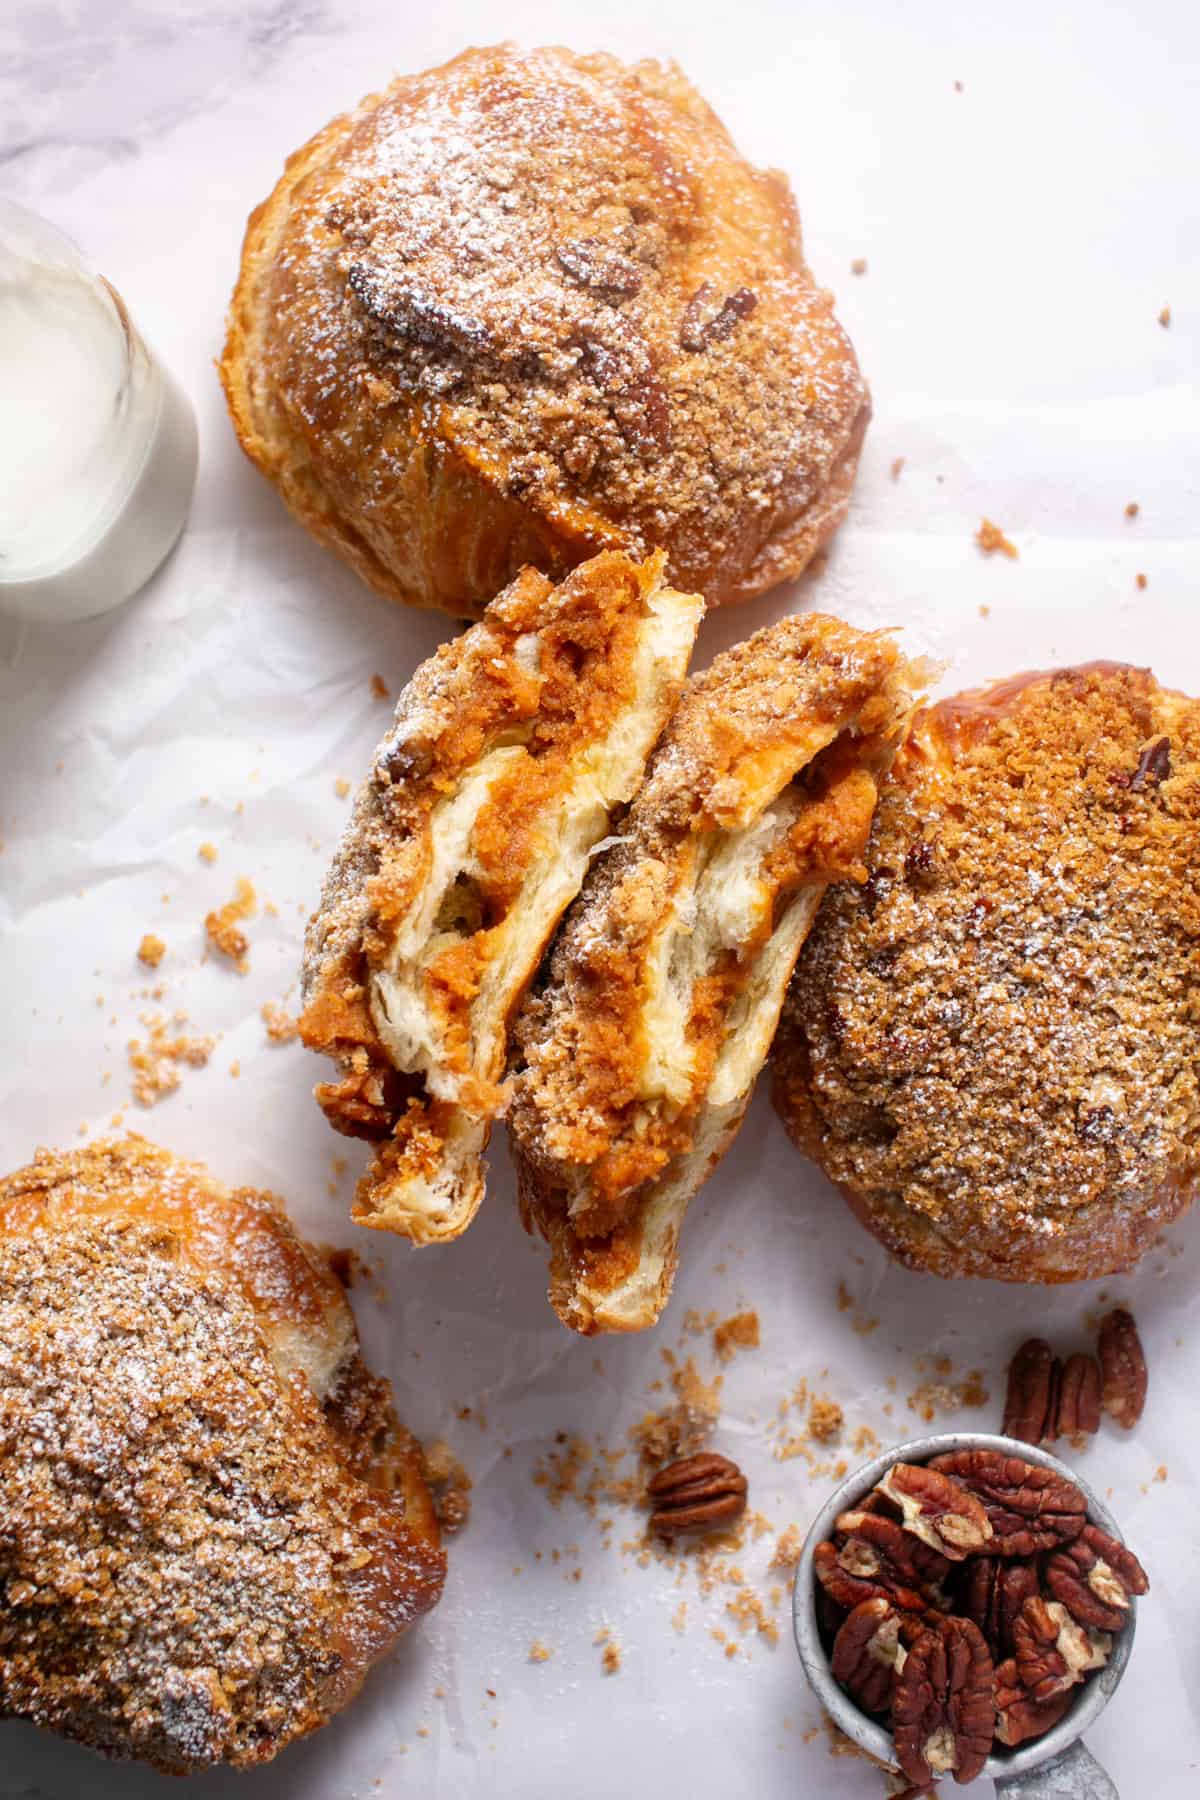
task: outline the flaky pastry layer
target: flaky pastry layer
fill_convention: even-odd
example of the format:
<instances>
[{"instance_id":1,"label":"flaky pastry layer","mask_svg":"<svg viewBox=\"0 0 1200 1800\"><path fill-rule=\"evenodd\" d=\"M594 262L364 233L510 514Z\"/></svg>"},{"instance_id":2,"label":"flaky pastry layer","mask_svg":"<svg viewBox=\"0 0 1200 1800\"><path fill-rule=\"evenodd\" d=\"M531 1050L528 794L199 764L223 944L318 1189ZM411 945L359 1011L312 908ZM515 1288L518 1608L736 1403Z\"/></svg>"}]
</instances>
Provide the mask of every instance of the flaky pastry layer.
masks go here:
<instances>
[{"instance_id":1,"label":"flaky pastry layer","mask_svg":"<svg viewBox=\"0 0 1200 1800\"><path fill-rule=\"evenodd\" d=\"M1011 679L921 712L883 790L868 854L868 883L832 891L799 963L773 1055L775 1105L794 1139L838 1184L857 1215L905 1263L942 1274L1051 1282L1097 1277L1129 1266L1193 1197L1200 1174L1200 888L1200 703L1160 688L1147 670L1102 663Z\"/></svg>"},{"instance_id":2,"label":"flaky pastry layer","mask_svg":"<svg viewBox=\"0 0 1200 1800\"><path fill-rule=\"evenodd\" d=\"M787 980L827 882L857 874L875 803L877 777L889 760L912 707L912 674L889 637L859 633L831 618L808 614L760 631L690 681L615 842L596 862L518 1022L510 1130L517 1158L522 1213L551 1243L551 1301L564 1321L580 1332L640 1329L656 1320L670 1292L685 1208L736 1133L773 1035Z\"/></svg>"},{"instance_id":3,"label":"flaky pastry layer","mask_svg":"<svg viewBox=\"0 0 1200 1800\"><path fill-rule=\"evenodd\" d=\"M33 1164L0 1182L0 1581L6 1599L0 1645L0 1714L26 1718L113 1756L140 1758L169 1773L262 1762L324 1722L353 1697L369 1667L439 1597L446 1569L417 1444L396 1420L388 1385L366 1371L345 1294L325 1258L298 1238L272 1196L222 1188L204 1171L136 1138L60 1155L39 1151Z\"/></svg>"},{"instance_id":4,"label":"flaky pastry layer","mask_svg":"<svg viewBox=\"0 0 1200 1800\"><path fill-rule=\"evenodd\" d=\"M485 1189L482 1157L491 1121L502 1111L510 1020L617 807L629 801L641 780L647 757L680 691L703 603L666 585L661 553L640 566L612 551L589 561L556 587L532 570L523 573L477 623L419 668L398 703L396 723L378 752L306 939L303 1041L340 1061L343 1078L318 1089L318 1098L336 1128L375 1141L377 1153L356 1194L355 1218L426 1243L457 1237L472 1219Z\"/></svg>"}]
</instances>

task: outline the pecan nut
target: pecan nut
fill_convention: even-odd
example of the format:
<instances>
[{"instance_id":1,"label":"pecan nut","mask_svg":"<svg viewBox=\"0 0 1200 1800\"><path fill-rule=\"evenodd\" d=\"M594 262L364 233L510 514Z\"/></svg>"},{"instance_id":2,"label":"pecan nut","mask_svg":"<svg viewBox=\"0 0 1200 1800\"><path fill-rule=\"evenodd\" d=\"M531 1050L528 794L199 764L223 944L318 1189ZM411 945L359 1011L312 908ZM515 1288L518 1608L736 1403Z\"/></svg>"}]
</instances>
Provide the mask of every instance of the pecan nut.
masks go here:
<instances>
[{"instance_id":1,"label":"pecan nut","mask_svg":"<svg viewBox=\"0 0 1200 1800\"><path fill-rule=\"evenodd\" d=\"M1044 1339L1035 1337L1023 1342L1013 1357L1009 1367L1002 1427L1003 1434L1036 1446L1043 1441L1051 1409L1051 1393L1055 1360L1051 1347Z\"/></svg>"},{"instance_id":2,"label":"pecan nut","mask_svg":"<svg viewBox=\"0 0 1200 1800\"><path fill-rule=\"evenodd\" d=\"M991 1556L1027 1558L1071 1541L1083 1531L1087 1515L1087 1503L1081 1489L1055 1471L992 1450L960 1450L934 1457L929 1466L953 1477L974 1494L984 1506L994 1532L986 1551Z\"/></svg>"},{"instance_id":3,"label":"pecan nut","mask_svg":"<svg viewBox=\"0 0 1200 1800\"><path fill-rule=\"evenodd\" d=\"M1062 1368L1056 1423L1057 1435L1073 1440L1096 1433L1100 1423L1101 1371L1096 1359L1084 1353L1076 1353L1068 1358Z\"/></svg>"},{"instance_id":4,"label":"pecan nut","mask_svg":"<svg viewBox=\"0 0 1200 1800\"><path fill-rule=\"evenodd\" d=\"M1069 1688L1047 1701L1036 1701L1020 1678L1015 1659L1010 1657L995 1669L995 1736L1000 1743L1011 1748L1041 1736L1060 1720L1071 1705L1073 1697Z\"/></svg>"},{"instance_id":5,"label":"pecan nut","mask_svg":"<svg viewBox=\"0 0 1200 1800\"><path fill-rule=\"evenodd\" d=\"M1014 1653L1019 1677L1035 1702L1050 1701L1082 1680L1085 1673L1105 1666L1112 1647L1112 1636L1076 1622L1065 1605L1055 1600L1047 1601L1039 1596L1027 1600L1013 1627Z\"/></svg>"},{"instance_id":6,"label":"pecan nut","mask_svg":"<svg viewBox=\"0 0 1200 1800\"><path fill-rule=\"evenodd\" d=\"M905 1617L886 1598L878 1597L861 1603L848 1614L836 1636L831 1653L831 1670L834 1678L865 1712L872 1713L890 1713L895 1677L905 1664L906 1652L902 1639Z\"/></svg>"},{"instance_id":7,"label":"pecan nut","mask_svg":"<svg viewBox=\"0 0 1200 1800\"><path fill-rule=\"evenodd\" d=\"M1122 1544L1096 1526L1089 1524L1075 1541L1047 1559L1045 1574L1046 1584L1055 1600L1061 1602L1079 1625L1110 1633L1119 1632L1128 1621L1131 1596L1148 1592L1148 1578L1138 1559Z\"/></svg>"},{"instance_id":8,"label":"pecan nut","mask_svg":"<svg viewBox=\"0 0 1200 1800\"><path fill-rule=\"evenodd\" d=\"M911 1544L899 1523L880 1515L855 1512L840 1515L836 1523L838 1541L819 1544L814 1554L814 1569L818 1580L837 1604L850 1610L871 1599L882 1598L890 1601L900 1611L923 1613L929 1605L922 1576L917 1567Z\"/></svg>"},{"instance_id":9,"label":"pecan nut","mask_svg":"<svg viewBox=\"0 0 1200 1800\"><path fill-rule=\"evenodd\" d=\"M747 1480L735 1463L720 1454L705 1452L678 1460L659 1471L647 1485L654 1508L649 1519L650 1529L662 1537L697 1535L727 1528L743 1515L747 1500Z\"/></svg>"},{"instance_id":10,"label":"pecan nut","mask_svg":"<svg viewBox=\"0 0 1200 1800\"><path fill-rule=\"evenodd\" d=\"M903 1528L944 1557L956 1562L985 1548L993 1536L993 1527L983 1504L963 1484L933 1467L897 1462L890 1467L877 1490L900 1509Z\"/></svg>"},{"instance_id":11,"label":"pecan nut","mask_svg":"<svg viewBox=\"0 0 1200 1800\"><path fill-rule=\"evenodd\" d=\"M996 1662L1009 1657L1013 1654L1013 1626L1027 1600L1040 1592L1037 1569L1031 1561L978 1557L965 1564L961 1594L962 1613L979 1627Z\"/></svg>"},{"instance_id":12,"label":"pecan nut","mask_svg":"<svg viewBox=\"0 0 1200 1800\"><path fill-rule=\"evenodd\" d=\"M1099 1335L1099 1358L1102 1376L1102 1403L1105 1411L1126 1430L1132 1429L1141 1417L1145 1403L1147 1388L1147 1369L1143 1349L1133 1315L1124 1309L1115 1309L1102 1320Z\"/></svg>"},{"instance_id":13,"label":"pecan nut","mask_svg":"<svg viewBox=\"0 0 1200 1800\"><path fill-rule=\"evenodd\" d=\"M981 1772L990 1750L994 1726L993 1661L978 1627L965 1619L942 1619L917 1635L895 1680L893 1718L896 1758L906 1778L922 1787L951 1772L958 1783L969 1782Z\"/></svg>"}]
</instances>

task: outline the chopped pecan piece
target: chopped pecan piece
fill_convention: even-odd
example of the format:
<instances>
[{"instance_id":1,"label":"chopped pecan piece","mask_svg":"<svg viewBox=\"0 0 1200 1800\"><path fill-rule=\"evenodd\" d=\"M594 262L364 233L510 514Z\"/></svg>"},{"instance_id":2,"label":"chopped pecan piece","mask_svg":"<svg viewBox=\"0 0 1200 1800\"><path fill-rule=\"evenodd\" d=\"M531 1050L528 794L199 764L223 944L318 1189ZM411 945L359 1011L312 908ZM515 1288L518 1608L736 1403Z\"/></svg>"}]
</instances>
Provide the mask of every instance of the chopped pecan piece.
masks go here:
<instances>
[{"instance_id":1,"label":"chopped pecan piece","mask_svg":"<svg viewBox=\"0 0 1200 1800\"><path fill-rule=\"evenodd\" d=\"M1073 1543L1049 1557L1045 1566L1046 1583L1054 1599L1064 1604L1077 1624L1106 1632L1119 1632L1128 1621L1130 1597L1148 1592L1148 1579L1138 1559L1124 1545L1090 1523Z\"/></svg>"},{"instance_id":2,"label":"chopped pecan piece","mask_svg":"<svg viewBox=\"0 0 1200 1800\"><path fill-rule=\"evenodd\" d=\"M1035 1597L1027 1600L1013 1627L1014 1651L1018 1674L1034 1701L1049 1701L1081 1681L1086 1672L1104 1667L1111 1651L1112 1637L1076 1622L1062 1602Z\"/></svg>"},{"instance_id":3,"label":"chopped pecan piece","mask_svg":"<svg viewBox=\"0 0 1200 1800\"><path fill-rule=\"evenodd\" d=\"M1034 1445L1042 1443L1050 1415L1052 1382L1055 1359L1050 1346L1044 1339L1034 1337L1021 1344L1010 1363L1002 1428L1004 1434Z\"/></svg>"},{"instance_id":4,"label":"chopped pecan piece","mask_svg":"<svg viewBox=\"0 0 1200 1800\"><path fill-rule=\"evenodd\" d=\"M834 1641L831 1658L831 1668L834 1678L865 1712L886 1713L890 1711L896 1674L903 1668L906 1654L902 1638L904 1617L886 1598L878 1597L860 1604L847 1615Z\"/></svg>"},{"instance_id":5,"label":"chopped pecan piece","mask_svg":"<svg viewBox=\"0 0 1200 1800\"><path fill-rule=\"evenodd\" d=\"M730 336L741 320L749 316L757 307L758 297L752 290L743 287L728 296L719 307L714 308L715 291L707 281L693 295L684 312L680 330L680 346L690 353L698 353L707 349L712 343L722 341Z\"/></svg>"},{"instance_id":6,"label":"chopped pecan piece","mask_svg":"<svg viewBox=\"0 0 1200 1800\"><path fill-rule=\"evenodd\" d=\"M995 1533L987 1547L989 1556L1027 1558L1073 1540L1083 1530L1088 1509L1082 1490L1053 1470L990 1450L960 1450L935 1457L929 1466L961 1481L982 1502Z\"/></svg>"},{"instance_id":7,"label":"chopped pecan piece","mask_svg":"<svg viewBox=\"0 0 1200 1800\"><path fill-rule=\"evenodd\" d=\"M1075 1353L1063 1363L1057 1413L1057 1435L1074 1440L1093 1434L1098 1430L1100 1417L1101 1375L1099 1366L1094 1358L1083 1353Z\"/></svg>"},{"instance_id":8,"label":"chopped pecan piece","mask_svg":"<svg viewBox=\"0 0 1200 1800\"><path fill-rule=\"evenodd\" d=\"M1156 785L1171 778L1170 737L1163 736L1146 746L1140 754L1138 763L1130 782L1131 791L1141 791L1151 779Z\"/></svg>"},{"instance_id":9,"label":"chopped pecan piece","mask_svg":"<svg viewBox=\"0 0 1200 1800\"><path fill-rule=\"evenodd\" d=\"M1019 1675L1015 1659L1010 1657L995 1669L995 1737L1001 1743L1010 1749L1041 1736L1062 1718L1072 1703L1070 1688L1046 1701L1039 1702L1032 1697Z\"/></svg>"},{"instance_id":10,"label":"chopped pecan piece","mask_svg":"<svg viewBox=\"0 0 1200 1800\"><path fill-rule=\"evenodd\" d=\"M1011 1655L1013 1650L1013 1626L1027 1599L1040 1592L1037 1570L1033 1562L985 1557L972 1558L965 1566L961 1591L961 1607L963 1614L979 1627L995 1659L1000 1660Z\"/></svg>"},{"instance_id":11,"label":"chopped pecan piece","mask_svg":"<svg viewBox=\"0 0 1200 1800\"><path fill-rule=\"evenodd\" d=\"M896 1678L893 1705L894 1740L897 1760L904 1775L919 1787L951 1772L958 1783L966 1783L980 1774L990 1750L994 1726L993 1663L980 1631L968 1619L943 1619L917 1635Z\"/></svg>"},{"instance_id":12,"label":"chopped pecan piece","mask_svg":"<svg viewBox=\"0 0 1200 1800\"><path fill-rule=\"evenodd\" d=\"M953 1562L984 1549L993 1536L993 1527L983 1504L964 1485L934 1467L897 1462L890 1467L877 1490L901 1509L903 1528Z\"/></svg>"},{"instance_id":13,"label":"chopped pecan piece","mask_svg":"<svg viewBox=\"0 0 1200 1800\"><path fill-rule=\"evenodd\" d=\"M738 1520L746 1509L747 1479L730 1459L716 1453L704 1452L677 1461L660 1470L648 1484L648 1493L655 1505L649 1521L651 1530L664 1537L701 1534L727 1528Z\"/></svg>"},{"instance_id":14,"label":"chopped pecan piece","mask_svg":"<svg viewBox=\"0 0 1200 1800\"><path fill-rule=\"evenodd\" d=\"M1133 1315L1124 1309L1115 1309L1102 1320L1099 1335L1099 1358L1102 1375L1102 1401L1104 1409L1116 1422L1127 1430L1132 1429L1141 1417L1145 1403L1148 1377L1144 1353Z\"/></svg>"}]
</instances>

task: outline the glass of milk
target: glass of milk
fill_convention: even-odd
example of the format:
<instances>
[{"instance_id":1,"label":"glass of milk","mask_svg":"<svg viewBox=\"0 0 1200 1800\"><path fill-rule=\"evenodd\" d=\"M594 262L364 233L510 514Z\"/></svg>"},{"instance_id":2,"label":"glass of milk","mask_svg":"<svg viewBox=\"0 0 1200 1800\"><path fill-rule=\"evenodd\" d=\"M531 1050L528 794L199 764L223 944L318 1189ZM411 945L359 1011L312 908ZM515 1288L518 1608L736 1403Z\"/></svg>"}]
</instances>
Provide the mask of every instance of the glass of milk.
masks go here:
<instances>
[{"instance_id":1,"label":"glass of milk","mask_svg":"<svg viewBox=\"0 0 1200 1800\"><path fill-rule=\"evenodd\" d=\"M66 236L22 208L0 201L0 612L49 623L65 623L103 613L127 600L158 567L182 531L192 496L197 460L196 426L190 402L148 350L115 289L88 268Z\"/></svg>"}]
</instances>

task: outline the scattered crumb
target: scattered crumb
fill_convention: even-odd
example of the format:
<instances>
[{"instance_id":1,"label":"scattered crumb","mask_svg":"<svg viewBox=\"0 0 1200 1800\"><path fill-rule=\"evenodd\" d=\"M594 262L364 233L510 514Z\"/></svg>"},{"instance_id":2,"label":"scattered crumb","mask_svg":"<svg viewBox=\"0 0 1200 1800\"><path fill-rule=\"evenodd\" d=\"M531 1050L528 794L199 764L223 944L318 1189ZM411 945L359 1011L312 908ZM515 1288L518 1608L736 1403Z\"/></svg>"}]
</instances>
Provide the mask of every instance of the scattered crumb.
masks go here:
<instances>
[{"instance_id":1,"label":"scattered crumb","mask_svg":"<svg viewBox=\"0 0 1200 1800\"><path fill-rule=\"evenodd\" d=\"M965 1409L979 1409L987 1405L990 1397L980 1370L972 1370L959 1382L950 1381L952 1367L949 1358L938 1358L934 1367L939 1380L927 1380L919 1384L907 1397L908 1408L930 1424L939 1413L950 1413ZM918 1359L918 1373L925 1366L924 1359Z\"/></svg>"},{"instance_id":2,"label":"scattered crumb","mask_svg":"<svg viewBox=\"0 0 1200 1800\"><path fill-rule=\"evenodd\" d=\"M349 781L343 777L338 777L335 781L334 786L335 792L338 798L344 798L349 794L351 785Z\"/></svg>"},{"instance_id":3,"label":"scattered crumb","mask_svg":"<svg viewBox=\"0 0 1200 1800\"><path fill-rule=\"evenodd\" d=\"M257 905L254 887L245 876L238 877L234 898L218 910L209 913L205 920L205 929L210 942L219 953L233 962L239 974L246 974L250 967L247 959L248 939L237 923L253 915Z\"/></svg>"},{"instance_id":4,"label":"scattered crumb","mask_svg":"<svg viewBox=\"0 0 1200 1800\"><path fill-rule=\"evenodd\" d=\"M610 1641L604 1647L602 1654L602 1664L605 1675L613 1675L619 1672L622 1666L620 1649L616 1641Z\"/></svg>"},{"instance_id":5,"label":"scattered crumb","mask_svg":"<svg viewBox=\"0 0 1200 1800\"><path fill-rule=\"evenodd\" d=\"M769 1568L785 1570L793 1570L800 1558L803 1548L803 1534L795 1523L788 1525L778 1538Z\"/></svg>"},{"instance_id":6,"label":"scattered crumb","mask_svg":"<svg viewBox=\"0 0 1200 1800\"><path fill-rule=\"evenodd\" d=\"M267 1038L273 1043L280 1044L291 1042L299 1035L299 1020L282 1007L267 1001L261 1008L261 1015L265 1025Z\"/></svg>"},{"instance_id":7,"label":"scattered crumb","mask_svg":"<svg viewBox=\"0 0 1200 1800\"><path fill-rule=\"evenodd\" d=\"M229 1072L232 1078L240 1078L241 1069L239 1060L235 1060L230 1063Z\"/></svg>"},{"instance_id":8,"label":"scattered crumb","mask_svg":"<svg viewBox=\"0 0 1200 1800\"><path fill-rule=\"evenodd\" d=\"M1163 307L1157 316L1157 322L1164 328L1169 328L1171 323L1171 308L1169 304Z\"/></svg>"},{"instance_id":9,"label":"scattered crumb","mask_svg":"<svg viewBox=\"0 0 1200 1800\"><path fill-rule=\"evenodd\" d=\"M989 605L981 603L978 608L978 613L981 618L986 619L990 617L991 609Z\"/></svg>"},{"instance_id":10,"label":"scattered crumb","mask_svg":"<svg viewBox=\"0 0 1200 1800\"><path fill-rule=\"evenodd\" d=\"M155 934L147 933L142 938L137 951L138 960L148 967L157 968L166 952L166 943Z\"/></svg>"},{"instance_id":11,"label":"scattered crumb","mask_svg":"<svg viewBox=\"0 0 1200 1800\"><path fill-rule=\"evenodd\" d=\"M890 469L891 478L894 482L898 480L905 466L906 458L902 456L898 456L892 461Z\"/></svg>"},{"instance_id":12,"label":"scattered crumb","mask_svg":"<svg viewBox=\"0 0 1200 1800\"><path fill-rule=\"evenodd\" d=\"M528 1657L529 1663L543 1664L550 1660L554 1653L552 1649L539 1640L535 1640L530 1646Z\"/></svg>"},{"instance_id":13,"label":"scattered crumb","mask_svg":"<svg viewBox=\"0 0 1200 1800\"><path fill-rule=\"evenodd\" d=\"M471 1478L445 1442L439 1439L423 1451L425 1477L433 1495L434 1511L444 1531L452 1534L463 1528L469 1520Z\"/></svg>"},{"instance_id":14,"label":"scattered crumb","mask_svg":"<svg viewBox=\"0 0 1200 1800\"><path fill-rule=\"evenodd\" d=\"M372 674L370 683L372 695L378 700L386 700L390 698L389 690L382 676L377 672Z\"/></svg>"},{"instance_id":15,"label":"scattered crumb","mask_svg":"<svg viewBox=\"0 0 1200 1800\"><path fill-rule=\"evenodd\" d=\"M953 84L955 93L962 93L964 90L964 83L960 80L955 80Z\"/></svg>"},{"instance_id":16,"label":"scattered crumb","mask_svg":"<svg viewBox=\"0 0 1200 1800\"><path fill-rule=\"evenodd\" d=\"M210 842L203 842L198 849L198 857L209 865L214 864L218 857L218 851L216 846Z\"/></svg>"},{"instance_id":17,"label":"scattered crumb","mask_svg":"<svg viewBox=\"0 0 1200 1800\"><path fill-rule=\"evenodd\" d=\"M824 1396L813 1396L809 1413L808 1426L810 1435L823 1443L829 1442L841 1432L844 1421L844 1414L840 1405Z\"/></svg>"},{"instance_id":18,"label":"scattered crumb","mask_svg":"<svg viewBox=\"0 0 1200 1800\"><path fill-rule=\"evenodd\" d=\"M850 267L851 273L856 276L862 276L866 274L868 270L868 263L866 258L859 257L852 260Z\"/></svg>"},{"instance_id":19,"label":"scattered crumb","mask_svg":"<svg viewBox=\"0 0 1200 1800\"><path fill-rule=\"evenodd\" d=\"M216 1043L213 1037L189 1037L176 1028L187 1022L185 1014L176 1014L170 1022L160 1015L144 1014L140 1020L148 1033L145 1040L132 1039L127 1046L128 1061L133 1074L133 1098L143 1107L151 1107L177 1089L181 1082L181 1066L204 1067Z\"/></svg>"},{"instance_id":20,"label":"scattered crumb","mask_svg":"<svg viewBox=\"0 0 1200 1800\"><path fill-rule=\"evenodd\" d=\"M999 551L1011 559L1016 559L1019 554L1018 549L996 524L985 517L981 522L976 534L976 541L982 551L988 554Z\"/></svg>"},{"instance_id":21,"label":"scattered crumb","mask_svg":"<svg viewBox=\"0 0 1200 1800\"><path fill-rule=\"evenodd\" d=\"M760 1332L758 1314L750 1310L732 1316L717 1325L713 1331L713 1351L722 1362L728 1362L739 1350L759 1348L760 1342Z\"/></svg>"},{"instance_id":22,"label":"scattered crumb","mask_svg":"<svg viewBox=\"0 0 1200 1800\"><path fill-rule=\"evenodd\" d=\"M1148 586L1148 579L1145 573L1139 572L1136 575L1136 585L1139 590L1145 590Z\"/></svg>"},{"instance_id":23,"label":"scattered crumb","mask_svg":"<svg viewBox=\"0 0 1200 1800\"><path fill-rule=\"evenodd\" d=\"M1139 503L1132 501L1125 506L1125 517L1132 520L1138 516L1140 511Z\"/></svg>"},{"instance_id":24,"label":"scattered crumb","mask_svg":"<svg viewBox=\"0 0 1200 1800\"><path fill-rule=\"evenodd\" d=\"M688 1605L686 1600L681 1600L672 1615L671 1622L673 1628L677 1635L683 1635L686 1625Z\"/></svg>"}]
</instances>

